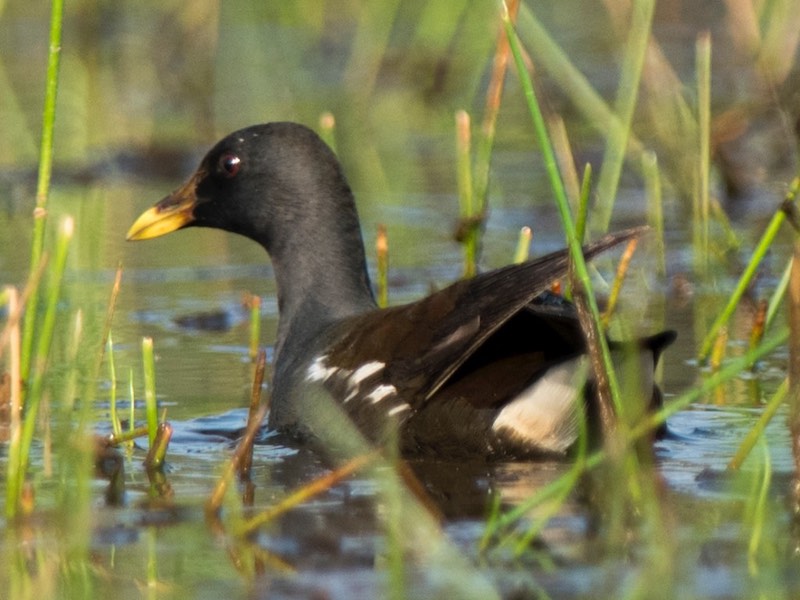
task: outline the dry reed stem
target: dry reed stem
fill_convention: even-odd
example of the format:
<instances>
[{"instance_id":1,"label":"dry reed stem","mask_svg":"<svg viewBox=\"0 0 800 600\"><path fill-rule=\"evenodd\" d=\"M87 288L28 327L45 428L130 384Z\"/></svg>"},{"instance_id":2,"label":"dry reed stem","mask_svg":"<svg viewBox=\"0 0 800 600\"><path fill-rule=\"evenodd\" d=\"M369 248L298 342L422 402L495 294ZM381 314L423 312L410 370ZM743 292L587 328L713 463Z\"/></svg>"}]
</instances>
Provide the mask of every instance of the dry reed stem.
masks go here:
<instances>
[{"instance_id":1,"label":"dry reed stem","mask_svg":"<svg viewBox=\"0 0 800 600\"><path fill-rule=\"evenodd\" d=\"M796 520L800 514L800 241L795 241L793 249L793 260L788 289L789 299L789 324L790 328L789 343L789 359L788 372L790 389L789 394L789 404L790 412L788 421L792 444L792 449L794 461L794 473L793 494L794 512Z\"/></svg>"},{"instance_id":2,"label":"dry reed stem","mask_svg":"<svg viewBox=\"0 0 800 600\"><path fill-rule=\"evenodd\" d=\"M109 434L105 439L107 444L111 446L117 447L123 444L131 441L137 438L143 437L147 435L149 430L147 424L139 427L122 432L119 434Z\"/></svg>"},{"instance_id":3,"label":"dry reed stem","mask_svg":"<svg viewBox=\"0 0 800 600\"><path fill-rule=\"evenodd\" d=\"M103 330L103 334L99 353L100 361L102 361L109 337L121 284L122 272L122 265L119 263L116 270L108 305Z\"/></svg>"},{"instance_id":4,"label":"dry reed stem","mask_svg":"<svg viewBox=\"0 0 800 600\"><path fill-rule=\"evenodd\" d=\"M507 36L502 26L498 34L491 76L487 89L484 118L482 125L482 132L486 139L493 139L494 135L497 115L499 111L510 54L510 47ZM519 0L509 0L505 3L511 23L515 23L519 5Z\"/></svg>"},{"instance_id":5,"label":"dry reed stem","mask_svg":"<svg viewBox=\"0 0 800 600\"><path fill-rule=\"evenodd\" d=\"M389 248L386 224L378 224L375 246L377 261L378 283L378 307L385 308L388 304L388 269L389 259L388 254Z\"/></svg>"},{"instance_id":6,"label":"dry reed stem","mask_svg":"<svg viewBox=\"0 0 800 600\"><path fill-rule=\"evenodd\" d=\"M255 414L252 420L249 421L245 432L219 480L207 502L205 508L207 518L212 520L215 519L221 506L230 481L237 470L242 459L248 448L252 451L252 445L256 434L268 410L268 404L263 404Z\"/></svg>"},{"instance_id":7,"label":"dry reed stem","mask_svg":"<svg viewBox=\"0 0 800 600\"><path fill-rule=\"evenodd\" d=\"M725 357L729 338L727 327L722 327L719 331L714 343L709 359L709 365L712 371L716 371L720 368Z\"/></svg>"},{"instance_id":8,"label":"dry reed stem","mask_svg":"<svg viewBox=\"0 0 800 600\"><path fill-rule=\"evenodd\" d=\"M163 421L157 426L156 436L150 447L144 463L145 468L149 471L154 470L160 470L163 466L169 444L173 431L172 426L168 423Z\"/></svg>"},{"instance_id":9,"label":"dry reed stem","mask_svg":"<svg viewBox=\"0 0 800 600\"><path fill-rule=\"evenodd\" d=\"M576 168L572 148L563 118L559 115L547 115L547 123L559 168L570 203L576 211L581 197L581 181Z\"/></svg>"},{"instance_id":10,"label":"dry reed stem","mask_svg":"<svg viewBox=\"0 0 800 600\"><path fill-rule=\"evenodd\" d=\"M768 309L768 303L765 299L761 299L758 303L754 317L749 340L749 347L752 348L756 346L762 340L766 326Z\"/></svg>"},{"instance_id":11,"label":"dry reed stem","mask_svg":"<svg viewBox=\"0 0 800 600\"><path fill-rule=\"evenodd\" d=\"M239 534L246 535L315 496L325 492L338 483L375 460L379 455L376 451L354 457L334 470L314 480L290 494L277 504L254 516L243 524Z\"/></svg>"},{"instance_id":12,"label":"dry reed stem","mask_svg":"<svg viewBox=\"0 0 800 600\"><path fill-rule=\"evenodd\" d=\"M249 407L246 431L257 431L261 424L264 414L260 414L261 394L266 366L266 354L265 350L261 349L257 356ZM237 449L241 454L238 466L238 476L240 481L249 481L252 467L253 455L253 446L255 435L247 436L241 441L242 446L241 450ZM245 438L249 441L244 445Z\"/></svg>"},{"instance_id":13,"label":"dry reed stem","mask_svg":"<svg viewBox=\"0 0 800 600\"><path fill-rule=\"evenodd\" d=\"M638 244L638 239L634 238L628 242L619 262L609 298L607 307L601 318L601 323L604 328L607 327L617 305L623 283L627 274L632 259Z\"/></svg>"},{"instance_id":14,"label":"dry reed stem","mask_svg":"<svg viewBox=\"0 0 800 600\"><path fill-rule=\"evenodd\" d=\"M8 344L8 338L11 334L12 328L18 325L24 313L24 309L33 290L37 287L48 261L48 255L44 254L36 269L30 274L22 293L18 298L16 305L16 309L12 310L9 306L7 322L0 334L0 359L2 359L5 346Z\"/></svg>"},{"instance_id":15,"label":"dry reed stem","mask_svg":"<svg viewBox=\"0 0 800 600\"><path fill-rule=\"evenodd\" d=\"M608 445L615 439L618 428L618 419L615 411L608 378L599 345L599 338L602 333L598 328L592 316L586 300L585 293L576 277L572 277L573 300L585 339L593 373L595 378L598 406L604 442ZM619 456L609 445L608 449L611 456Z\"/></svg>"}]
</instances>

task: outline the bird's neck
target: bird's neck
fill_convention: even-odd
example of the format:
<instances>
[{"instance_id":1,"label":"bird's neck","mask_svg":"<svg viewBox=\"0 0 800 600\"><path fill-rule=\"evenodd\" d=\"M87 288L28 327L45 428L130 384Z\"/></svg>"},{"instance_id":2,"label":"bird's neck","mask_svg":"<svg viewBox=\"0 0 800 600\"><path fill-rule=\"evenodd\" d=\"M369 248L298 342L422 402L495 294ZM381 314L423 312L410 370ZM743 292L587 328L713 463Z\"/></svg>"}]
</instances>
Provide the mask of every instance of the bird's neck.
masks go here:
<instances>
[{"instance_id":1,"label":"bird's neck","mask_svg":"<svg viewBox=\"0 0 800 600\"><path fill-rule=\"evenodd\" d=\"M273 252L273 264L278 292L279 323L275 353L277 362L288 346L310 344L331 323L340 319L374 309L376 305L367 270L363 242L358 227L332 231L331 227L339 224L329 223L327 227L309 233L309 237L295 236L292 240L298 240L299 247L285 248L277 255Z\"/></svg>"}]
</instances>

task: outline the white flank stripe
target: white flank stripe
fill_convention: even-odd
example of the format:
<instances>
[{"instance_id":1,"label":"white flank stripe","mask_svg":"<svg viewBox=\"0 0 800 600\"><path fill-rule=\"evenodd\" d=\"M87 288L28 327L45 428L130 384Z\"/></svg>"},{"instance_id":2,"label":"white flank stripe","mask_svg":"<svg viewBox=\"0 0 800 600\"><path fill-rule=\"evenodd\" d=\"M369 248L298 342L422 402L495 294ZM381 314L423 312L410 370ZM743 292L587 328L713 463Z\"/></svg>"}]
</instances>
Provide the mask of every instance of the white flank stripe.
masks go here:
<instances>
[{"instance_id":1,"label":"white flank stripe","mask_svg":"<svg viewBox=\"0 0 800 600\"><path fill-rule=\"evenodd\" d=\"M412 407L407 403L403 403L395 407L388 411L388 416L393 416L403 411L408 410Z\"/></svg>"},{"instance_id":2,"label":"white flank stripe","mask_svg":"<svg viewBox=\"0 0 800 600\"><path fill-rule=\"evenodd\" d=\"M368 377L376 373L385 367L385 363L378 361L372 361L361 366L353 372L349 379L350 385L355 386L359 384Z\"/></svg>"},{"instance_id":3,"label":"white flank stripe","mask_svg":"<svg viewBox=\"0 0 800 600\"><path fill-rule=\"evenodd\" d=\"M323 355L316 358L307 369L306 374L306 380L310 382L319 381L325 381L338 370L336 367L327 367L326 365L327 355Z\"/></svg>"},{"instance_id":4,"label":"white flank stripe","mask_svg":"<svg viewBox=\"0 0 800 600\"><path fill-rule=\"evenodd\" d=\"M396 388L392 385L385 384L381 384L374 389L364 398L375 404L380 401L387 397L396 393Z\"/></svg>"}]
</instances>

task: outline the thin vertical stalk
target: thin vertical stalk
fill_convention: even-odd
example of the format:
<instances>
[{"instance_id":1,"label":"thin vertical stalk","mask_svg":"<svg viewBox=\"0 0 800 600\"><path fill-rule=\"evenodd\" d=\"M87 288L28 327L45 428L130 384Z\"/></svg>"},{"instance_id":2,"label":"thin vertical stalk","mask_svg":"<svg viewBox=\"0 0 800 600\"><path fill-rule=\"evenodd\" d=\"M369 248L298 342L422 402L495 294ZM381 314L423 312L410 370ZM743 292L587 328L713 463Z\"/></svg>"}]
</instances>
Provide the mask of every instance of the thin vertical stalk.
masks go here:
<instances>
[{"instance_id":1,"label":"thin vertical stalk","mask_svg":"<svg viewBox=\"0 0 800 600\"><path fill-rule=\"evenodd\" d=\"M525 226L520 229L517 246L514 257L514 263L518 264L526 261L529 257L529 250L532 238L532 232L530 227Z\"/></svg>"},{"instance_id":2,"label":"thin vertical stalk","mask_svg":"<svg viewBox=\"0 0 800 600\"><path fill-rule=\"evenodd\" d=\"M765 320L764 329L768 330L782 304L788 286L794 258L788 261L780 280L769 301Z\"/></svg>"},{"instance_id":3,"label":"thin vertical stalk","mask_svg":"<svg viewBox=\"0 0 800 600\"><path fill-rule=\"evenodd\" d=\"M767 516L769 491L772 478L772 468L768 444L762 440L763 456L763 466L760 477L757 494L753 499L753 504L748 525L750 532L747 555L748 563L748 572L751 577L759 576L758 556L762 541L764 537L764 524Z\"/></svg>"},{"instance_id":4,"label":"thin vertical stalk","mask_svg":"<svg viewBox=\"0 0 800 600\"><path fill-rule=\"evenodd\" d=\"M565 189L559 173L555 156L547 131L543 116L536 97L532 82L524 62L519 42L511 22L506 13L504 20L507 34L521 84L524 91L538 141L564 229L577 280L585 294L588 311L598 330L600 321L599 311L582 251L580 240L571 214ZM618 416L622 416L624 409L606 338L601 335L596 338L607 376L609 393Z\"/></svg>"},{"instance_id":5,"label":"thin vertical stalk","mask_svg":"<svg viewBox=\"0 0 800 600\"><path fill-rule=\"evenodd\" d=\"M475 212L473 197L473 190L470 148L471 144L470 117L466 111L461 110L456 113L456 141L458 185L460 210L460 225L459 230L463 236L464 250L464 277L472 277L476 274L477 250L477 240L476 229L478 216Z\"/></svg>"},{"instance_id":6,"label":"thin vertical stalk","mask_svg":"<svg viewBox=\"0 0 800 600\"><path fill-rule=\"evenodd\" d=\"M788 369L789 391L789 411L788 422L794 462L794 482L792 486L793 494L793 513L797 521L800 507L800 240L796 239L793 248L793 258L788 290L789 307L788 305L790 334L789 343L789 362Z\"/></svg>"},{"instance_id":7,"label":"thin vertical stalk","mask_svg":"<svg viewBox=\"0 0 800 600\"><path fill-rule=\"evenodd\" d=\"M10 402L10 426L8 446L8 455L6 491L6 515L12 518L16 513L20 490L19 486L20 450L22 428L21 427L20 334L19 322L17 318L19 299L17 289L7 286L9 323L9 363L11 383Z\"/></svg>"},{"instance_id":8,"label":"thin vertical stalk","mask_svg":"<svg viewBox=\"0 0 800 600\"><path fill-rule=\"evenodd\" d=\"M638 239L631 239L628 243L619 262L608 300L606 310L602 316L601 323L607 328L618 302L623 284L631 261L638 244Z\"/></svg>"},{"instance_id":9,"label":"thin vertical stalk","mask_svg":"<svg viewBox=\"0 0 800 600\"><path fill-rule=\"evenodd\" d=\"M548 118L548 127L561 174L563 179L567 195L574 210L579 211L578 204L581 192L581 185L574 159L574 155L564 121L559 115L551 114Z\"/></svg>"},{"instance_id":10,"label":"thin vertical stalk","mask_svg":"<svg viewBox=\"0 0 800 600\"><path fill-rule=\"evenodd\" d=\"M657 155L653 152L642 153L642 169L647 200L649 225L655 230L657 258L657 274L663 277L666 273L666 262L664 236L663 197Z\"/></svg>"},{"instance_id":11,"label":"thin vertical stalk","mask_svg":"<svg viewBox=\"0 0 800 600\"><path fill-rule=\"evenodd\" d=\"M259 351L261 320L261 300L260 296L254 295L248 295L248 303L250 310L249 351L249 358L254 361L258 358Z\"/></svg>"},{"instance_id":12,"label":"thin vertical stalk","mask_svg":"<svg viewBox=\"0 0 800 600\"><path fill-rule=\"evenodd\" d=\"M47 362L56 322L57 308L69 246L74 230L73 218L68 217L63 220L57 241L46 301L45 311L36 349L35 358L36 371L32 373L28 396L25 402L25 411L20 444L19 463L17 467L17 479L9 490L6 511L9 516L15 516L20 492L22 491L28 463L28 453L32 442L37 421L38 411L42 396Z\"/></svg>"},{"instance_id":13,"label":"thin vertical stalk","mask_svg":"<svg viewBox=\"0 0 800 600\"><path fill-rule=\"evenodd\" d=\"M320 136L327 145L336 153L335 125L336 124L334 115L330 112L326 111L320 116L319 120Z\"/></svg>"},{"instance_id":14,"label":"thin vertical stalk","mask_svg":"<svg viewBox=\"0 0 800 600\"><path fill-rule=\"evenodd\" d=\"M578 240L583 243L586 233L586 228L588 220L588 211L591 192L592 172L592 168L590 163L586 163L581 183L580 192L577 203L578 211L575 228ZM572 280L568 279L564 295L568 299L572 300Z\"/></svg>"},{"instance_id":15,"label":"thin vertical stalk","mask_svg":"<svg viewBox=\"0 0 800 600\"><path fill-rule=\"evenodd\" d=\"M576 220L576 234L581 244L585 239L585 234L588 215L589 200L591 194L592 168L590 163L586 163L581 184L578 200L578 212Z\"/></svg>"},{"instance_id":16,"label":"thin vertical stalk","mask_svg":"<svg viewBox=\"0 0 800 600\"><path fill-rule=\"evenodd\" d=\"M593 214L597 231L606 232L610 223L622 168L630 139L633 116L638 97L639 86L651 29L655 0L635 0L632 5L630 35L625 47L617 98L613 111L620 121L620 127L610 127L606 140L603 163L598 180L596 209Z\"/></svg>"},{"instance_id":17,"label":"thin vertical stalk","mask_svg":"<svg viewBox=\"0 0 800 600\"><path fill-rule=\"evenodd\" d=\"M31 252L30 269L32 273L40 263L43 252L48 199L52 168L53 135L56 109L61 49L61 38L64 0L52 0L49 40L49 48L44 103L42 117L42 136L40 150L36 197L36 206L33 213L34 228ZM34 341L34 332L39 302L38 293L35 289L28 302L24 325L21 353L21 378L27 382L31 365L31 351Z\"/></svg>"},{"instance_id":18,"label":"thin vertical stalk","mask_svg":"<svg viewBox=\"0 0 800 600\"><path fill-rule=\"evenodd\" d=\"M266 365L266 354L265 350L261 349L258 354L254 374L246 430L248 431L252 428L258 429L261 421L259 412L262 405L261 401L262 389ZM250 479L253 457L253 444L251 439L250 443L244 446L243 453L238 469L239 479L244 482ZM257 419L257 424L252 422Z\"/></svg>"},{"instance_id":19,"label":"thin vertical stalk","mask_svg":"<svg viewBox=\"0 0 800 600\"><path fill-rule=\"evenodd\" d=\"M107 341L110 337L113 318L116 306L116 302L120 291L122 275L122 266L120 262L117 267L107 307L103 330L103 336L100 345L99 358L98 363L102 362L103 353L107 346Z\"/></svg>"},{"instance_id":20,"label":"thin vertical stalk","mask_svg":"<svg viewBox=\"0 0 800 600\"><path fill-rule=\"evenodd\" d=\"M112 430L115 436L119 436L122 432L121 425L117 410L117 385L116 370L113 352L113 339L109 333L107 341L107 349L106 353L108 362L110 391L110 415Z\"/></svg>"},{"instance_id":21,"label":"thin vertical stalk","mask_svg":"<svg viewBox=\"0 0 800 600\"><path fill-rule=\"evenodd\" d=\"M134 433L136 428L135 419L135 398L134 379L133 368L130 366L128 376L129 413L128 422L128 433L132 436ZM133 440L128 445L129 450L133 450Z\"/></svg>"},{"instance_id":22,"label":"thin vertical stalk","mask_svg":"<svg viewBox=\"0 0 800 600\"><path fill-rule=\"evenodd\" d=\"M149 447L153 446L157 434L158 422L157 401L155 387L155 367L154 362L153 339L149 337L142 338L142 350L145 394L145 406L148 431Z\"/></svg>"},{"instance_id":23,"label":"thin vertical stalk","mask_svg":"<svg viewBox=\"0 0 800 600\"><path fill-rule=\"evenodd\" d=\"M698 187L696 191L698 206L696 211L700 219L693 224L697 230L695 234L695 260L699 273L706 273L708 268L709 251L710 201L710 102L711 92L710 88L711 70L711 40L709 32L704 32L698 36L696 44L696 66L698 105L698 140L699 150L698 171Z\"/></svg>"},{"instance_id":24,"label":"thin vertical stalk","mask_svg":"<svg viewBox=\"0 0 800 600\"><path fill-rule=\"evenodd\" d=\"M157 425L155 439L151 442L149 450L144 462L144 466L148 472L161 470L163 467L169 443L172 437L173 429L171 425L165 421Z\"/></svg>"},{"instance_id":25,"label":"thin vertical stalk","mask_svg":"<svg viewBox=\"0 0 800 600\"><path fill-rule=\"evenodd\" d=\"M379 307L384 308L388 305L388 240L387 229L384 224L379 224L375 243L377 262L377 302Z\"/></svg>"},{"instance_id":26,"label":"thin vertical stalk","mask_svg":"<svg viewBox=\"0 0 800 600\"><path fill-rule=\"evenodd\" d=\"M476 149L474 181L474 193L478 214L484 214L486 210L488 191L490 166L496 128L496 123L504 87L505 77L508 68L509 48L507 37L501 29L498 35L491 76L486 96L484 117L481 126L481 134L476 145ZM510 19L514 22L519 5L519 0L507 0L506 4Z\"/></svg>"}]
</instances>

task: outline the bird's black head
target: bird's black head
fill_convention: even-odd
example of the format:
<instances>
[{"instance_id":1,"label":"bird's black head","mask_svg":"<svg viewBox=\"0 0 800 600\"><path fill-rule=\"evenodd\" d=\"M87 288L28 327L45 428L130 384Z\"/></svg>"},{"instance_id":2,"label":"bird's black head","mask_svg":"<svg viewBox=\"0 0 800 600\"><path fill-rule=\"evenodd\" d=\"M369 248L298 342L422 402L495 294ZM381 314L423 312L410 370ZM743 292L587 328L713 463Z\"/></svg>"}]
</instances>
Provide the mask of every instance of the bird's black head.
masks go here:
<instances>
[{"instance_id":1,"label":"bird's black head","mask_svg":"<svg viewBox=\"0 0 800 600\"><path fill-rule=\"evenodd\" d=\"M314 132L302 125L291 123L273 123L249 127L232 133L217 143L207 154L196 171L185 184L141 215L128 231L128 240L142 240L157 237L182 228L197 226L221 229L245 236L261 244L271 256L278 287L278 302L281 315L278 346L287 338L289 329L295 327L307 332L318 331L329 321L374 307L358 217L352 194L334 154Z\"/></svg>"},{"instance_id":2,"label":"bird's black head","mask_svg":"<svg viewBox=\"0 0 800 600\"><path fill-rule=\"evenodd\" d=\"M334 154L316 134L305 126L293 123L270 123L241 129L223 138L206 154L197 170L185 184L140 216L128 233L129 240L149 239L189 226L212 227L240 234L259 242L272 254L279 251L292 239L302 239L311 244L321 228L337 227L346 235L348 229L358 231L358 222L352 195Z\"/></svg>"}]
</instances>

